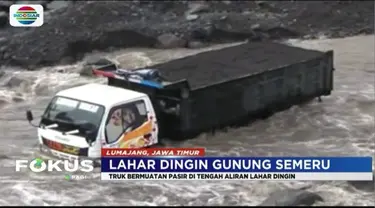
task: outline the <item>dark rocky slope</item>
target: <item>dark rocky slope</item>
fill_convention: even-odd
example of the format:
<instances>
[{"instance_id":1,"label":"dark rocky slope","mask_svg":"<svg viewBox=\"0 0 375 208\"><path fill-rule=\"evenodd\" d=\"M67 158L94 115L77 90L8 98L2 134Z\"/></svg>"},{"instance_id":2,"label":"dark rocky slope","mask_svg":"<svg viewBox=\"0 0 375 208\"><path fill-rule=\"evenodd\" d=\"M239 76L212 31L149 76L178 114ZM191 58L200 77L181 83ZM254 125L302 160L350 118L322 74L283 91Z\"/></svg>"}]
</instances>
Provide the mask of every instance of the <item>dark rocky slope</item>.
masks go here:
<instances>
[{"instance_id":1,"label":"dark rocky slope","mask_svg":"<svg viewBox=\"0 0 375 208\"><path fill-rule=\"evenodd\" d=\"M361 34L374 33L374 1L284 1L232 2L228 1L203 3L182 1L169 2L123 1L102 1L94 2L40 1L47 11L45 17L45 24L38 28L12 28L1 23L8 16L4 15L8 10L9 2L3 0L0 5L0 48L0 65L14 65L34 69L39 66L73 62L81 59L84 54L96 50L111 50L115 48L134 47L200 47L204 43L245 40L258 41L264 39L275 39L295 37L312 38L321 35L325 35L329 37L340 37Z\"/></svg>"}]
</instances>

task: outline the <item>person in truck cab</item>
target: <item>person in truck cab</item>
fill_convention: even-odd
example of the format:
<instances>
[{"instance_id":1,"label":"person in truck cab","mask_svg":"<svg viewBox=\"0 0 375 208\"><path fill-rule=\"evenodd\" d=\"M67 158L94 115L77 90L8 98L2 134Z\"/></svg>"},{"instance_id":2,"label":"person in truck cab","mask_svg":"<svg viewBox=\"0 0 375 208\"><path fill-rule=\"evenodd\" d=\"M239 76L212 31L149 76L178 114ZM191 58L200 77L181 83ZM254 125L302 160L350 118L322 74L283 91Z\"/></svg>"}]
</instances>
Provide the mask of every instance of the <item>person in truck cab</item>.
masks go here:
<instances>
[{"instance_id":1,"label":"person in truck cab","mask_svg":"<svg viewBox=\"0 0 375 208\"><path fill-rule=\"evenodd\" d=\"M128 132L134 129L134 123L136 119L136 116L134 111L130 108L124 108L122 112L123 124L123 130L124 128L125 132Z\"/></svg>"},{"instance_id":2,"label":"person in truck cab","mask_svg":"<svg viewBox=\"0 0 375 208\"><path fill-rule=\"evenodd\" d=\"M137 108L136 104L132 104L124 108L123 109L122 113L123 119L123 127L126 133L133 130L139 127L145 122L147 118L146 115L141 115L138 108Z\"/></svg>"},{"instance_id":3,"label":"person in truck cab","mask_svg":"<svg viewBox=\"0 0 375 208\"><path fill-rule=\"evenodd\" d=\"M127 105L127 106L115 110L112 114L106 128L107 128L107 137L110 138L117 138L117 137L125 132L129 132L137 128L143 124L146 120L146 115L144 116L140 115L139 111L135 105Z\"/></svg>"},{"instance_id":4,"label":"person in truck cab","mask_svg":"<svg viewBox=\"0 0 375 208\"><path fill-rule=\"evenodd\" d=\"M111 116L106 127L106 136L110 142L115 141L113 140L117 138L123 133L122 124L122 114L121 109L115 109L117 110L113 111Z\"/></svg>"}]
</instances>

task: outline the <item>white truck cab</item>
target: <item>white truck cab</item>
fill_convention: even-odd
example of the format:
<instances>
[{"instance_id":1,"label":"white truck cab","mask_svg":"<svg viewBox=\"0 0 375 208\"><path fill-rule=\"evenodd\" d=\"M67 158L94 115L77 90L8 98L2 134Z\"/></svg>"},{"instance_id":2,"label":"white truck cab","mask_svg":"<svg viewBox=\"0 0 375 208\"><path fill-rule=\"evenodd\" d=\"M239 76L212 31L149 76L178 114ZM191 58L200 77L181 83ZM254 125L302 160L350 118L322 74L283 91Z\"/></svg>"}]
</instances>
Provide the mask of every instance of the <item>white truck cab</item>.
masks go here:
<instances>
[{"instance_id":1,"label":"white truck cab","mask_svg":"<svg viewBox=\"0 0 375 208\"><path fill-rule=\"evenodd\" d=\"M142 93L112 86L99 84L86 84L86 85L75 87L58 92L52 99L42 116L38 129L38 138L40 145L40 151L45 154L61 158L72 160L86 158L95 160L101 158L101 148L138 148L150 146L158 143L158 134L159 130L154 109L148 96ZM28 111L27 116L30 122L33 118L31 111Z\"/></svg>"}]
</instances>

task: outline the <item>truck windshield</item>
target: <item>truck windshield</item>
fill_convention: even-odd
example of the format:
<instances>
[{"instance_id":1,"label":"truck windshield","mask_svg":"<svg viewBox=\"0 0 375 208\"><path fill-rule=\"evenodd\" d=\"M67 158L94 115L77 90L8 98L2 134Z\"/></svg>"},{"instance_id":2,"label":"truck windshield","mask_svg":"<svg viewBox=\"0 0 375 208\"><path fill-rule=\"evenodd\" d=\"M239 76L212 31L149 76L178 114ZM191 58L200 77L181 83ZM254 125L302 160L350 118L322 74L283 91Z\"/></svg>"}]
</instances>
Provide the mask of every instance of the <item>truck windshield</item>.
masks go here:
<instances>
[{"instance_id":1,"label":"truck windshield","mask_svg":"<svg viewBox=\"0 0 375 208\"><path fill-rule=\"evenodd\" d=\"M97 130L100 124L104 111L104 107L102 106L73 99L62 97L55 97L51 102L43 115L41 123L45 125L58 124L57 129L64 131L70 131L76 129L81 130L84 126L86 132L88 130L93 131Z\"/></svg>"}]
</instances>

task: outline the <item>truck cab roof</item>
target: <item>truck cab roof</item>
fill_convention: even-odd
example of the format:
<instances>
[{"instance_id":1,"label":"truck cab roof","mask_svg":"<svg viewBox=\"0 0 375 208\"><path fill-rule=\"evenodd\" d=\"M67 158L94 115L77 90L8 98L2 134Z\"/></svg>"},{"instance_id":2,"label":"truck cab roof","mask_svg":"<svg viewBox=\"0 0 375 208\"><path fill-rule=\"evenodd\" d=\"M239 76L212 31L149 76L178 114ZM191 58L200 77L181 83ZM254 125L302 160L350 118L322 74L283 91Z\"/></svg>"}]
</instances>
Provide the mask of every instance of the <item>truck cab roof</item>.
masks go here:
<instances>
[{"instance_id":1,"label":"truck cab roof","mask_svg":"<svg viewBox=\"0 0 375 208\"><path fill-rule=\"evenodd\" d=\"M57 93L56 96L66 97L83 101L96 104L101 105L107 108L109 108L115 105L122 103L126 100L132 100L142 98L148 95L142 93L121 88L106 85L102 84L87 84L85 85L79 86L63 90Z\"/></svg>"}]
</instances>

